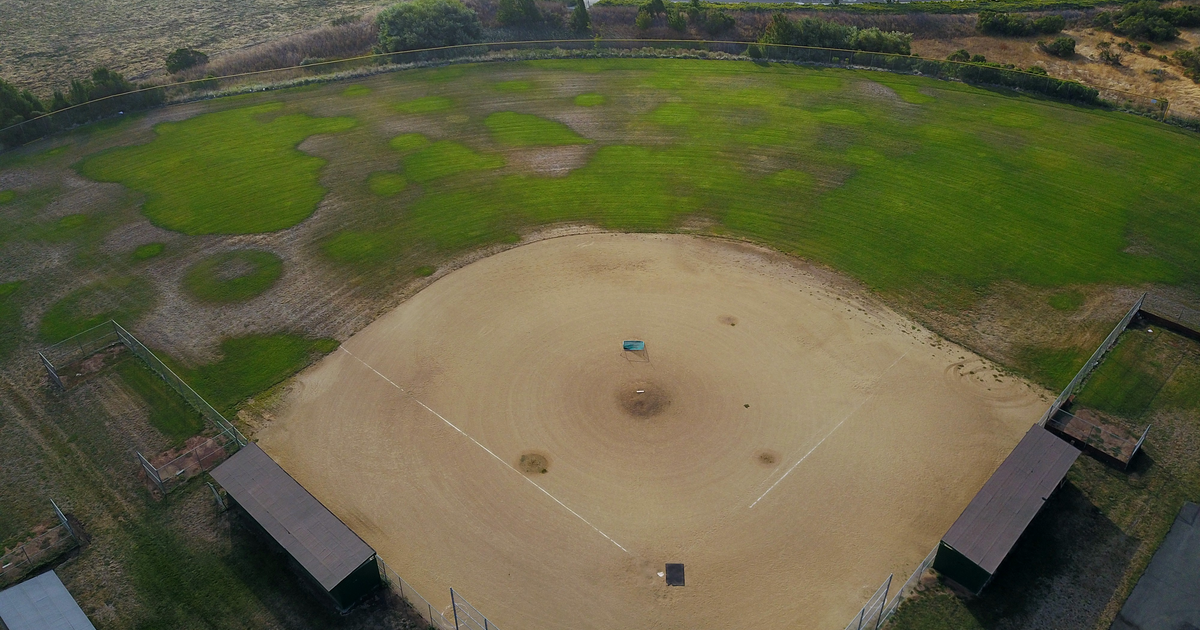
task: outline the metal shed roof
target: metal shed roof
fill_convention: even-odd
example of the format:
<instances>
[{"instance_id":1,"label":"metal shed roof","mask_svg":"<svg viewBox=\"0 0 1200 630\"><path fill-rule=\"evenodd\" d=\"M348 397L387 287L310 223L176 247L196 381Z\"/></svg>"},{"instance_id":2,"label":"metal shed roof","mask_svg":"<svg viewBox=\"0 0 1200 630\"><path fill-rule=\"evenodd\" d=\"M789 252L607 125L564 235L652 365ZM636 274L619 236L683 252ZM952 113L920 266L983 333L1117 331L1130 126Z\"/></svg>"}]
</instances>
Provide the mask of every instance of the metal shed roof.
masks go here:
<instances>
[{"instance_id":1,"label":"metal shed roof","mask_svg":"<svg viewBox=\"0 0 1200 630\"><path fill-rule=\"evenodd\" d=\"M0 619L9 630L96 630L56 574L51 571L0 592Z\"/></svg>"},{"instance_id":2,"label":"metal shed roof","mask_svg":"<svg viewBox=\"0 0 1200 630\"><path fill-rule=\"evenodd\" d=\"M329 592L352 572L376 553L358 536L287 473L256 444L250 443L211 472L212 477L278 542Z\"/></svg>"},{"instance_id":3,"label":"metal shed roof","mask_svg":"<svg viewBox=\"0 0 1200 630\"><path fill-rule=\"evenodd\" d=\"M990 574L994 573L1081 452L1038 425L1034 425L988 480L944 536L943 541Z\"/></svg>"}]
</instances>

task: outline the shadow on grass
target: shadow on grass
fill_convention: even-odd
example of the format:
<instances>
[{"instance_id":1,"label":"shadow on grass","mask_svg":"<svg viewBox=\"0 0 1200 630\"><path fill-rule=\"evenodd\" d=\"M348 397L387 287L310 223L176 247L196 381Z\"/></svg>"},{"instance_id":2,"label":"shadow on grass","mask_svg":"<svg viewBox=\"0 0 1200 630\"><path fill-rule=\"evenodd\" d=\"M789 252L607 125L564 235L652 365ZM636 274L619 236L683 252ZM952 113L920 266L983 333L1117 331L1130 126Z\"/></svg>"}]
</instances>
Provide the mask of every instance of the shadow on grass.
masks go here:
<instances>
[{"instance_id":1,"label":"shadow on grass","mask_svg":"<svg viewBox=\"0 0 1200 630\"><path fill-rule=\"evenodd\" d=\"M1075 486L1068 481L1034 520L982 596L965 603L966 608L982 627L1090 628L1094 626L1117 588L1141 540L1125 534L1090 500ZM1143 454L1137 464L1147 470L1154 463Z\"/></svg>"}]
</instances>

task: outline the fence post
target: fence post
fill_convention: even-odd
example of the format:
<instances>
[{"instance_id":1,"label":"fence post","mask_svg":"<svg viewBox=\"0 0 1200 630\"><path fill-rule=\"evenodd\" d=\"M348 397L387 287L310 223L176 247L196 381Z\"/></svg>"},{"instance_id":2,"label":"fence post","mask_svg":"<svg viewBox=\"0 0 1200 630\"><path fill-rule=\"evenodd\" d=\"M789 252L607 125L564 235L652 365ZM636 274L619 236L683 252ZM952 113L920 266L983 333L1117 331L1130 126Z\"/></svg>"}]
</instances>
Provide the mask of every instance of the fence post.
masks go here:
<instances>
[{"instance_id":1,"label":"fence post","mask_svg":"<svg viewBox=\"0 0 1200 630\"><path fill-rule=\"evenodd\" d=\"M451 588L452 604L452 610L454 617L455 629L459 630L459 624L457 612L457 606L455 598L455 594L453 588Z\"/></svg>"},{"instance_id":2,"label":"fence post","mask_svg":"<svg viewBox=\"0 0 1200 630\"><path fill-rule=\"evenodd\" d=\"M65 516L52 498L50 500L54 510L61 523L72 538L76 540L77 543L80 542L79 538L73 530Z\"/></svg>"},{"instance_id":3,"label":"fence post","mask_svg":"<svg viewBox=\"0 0 1200 630\"><path fill-rule=\"evenodd\" d=\"M158 474L157 470L148 462L140 452L134 451L144 469L158 488L164 497L167 493L161 479Z\"/></svg>"},{"instance_id":4,"label":"fence post","mask_svg":"<svg viewBox=\"0 0 1200 630\"><path fill-rule=\"evenodd\" d=\"M884 608L888 600L888 596L890 593L890 585L894 574L890 574L885 586L884 595L880 602L880 606L874 630L879 630L879 629L883 622Z\"/></svg>"},{"instance_id":5,"label":"fence post","mask_svg":"<svg viewBox=\"0 0 1200 630\"><path fill-rule=\"evenodd\" d=\"M43 353L38 352L38 355L49 374L50 377L59 388L66 390L52 363L45 357Z\"/></svg>"}]
</instances>

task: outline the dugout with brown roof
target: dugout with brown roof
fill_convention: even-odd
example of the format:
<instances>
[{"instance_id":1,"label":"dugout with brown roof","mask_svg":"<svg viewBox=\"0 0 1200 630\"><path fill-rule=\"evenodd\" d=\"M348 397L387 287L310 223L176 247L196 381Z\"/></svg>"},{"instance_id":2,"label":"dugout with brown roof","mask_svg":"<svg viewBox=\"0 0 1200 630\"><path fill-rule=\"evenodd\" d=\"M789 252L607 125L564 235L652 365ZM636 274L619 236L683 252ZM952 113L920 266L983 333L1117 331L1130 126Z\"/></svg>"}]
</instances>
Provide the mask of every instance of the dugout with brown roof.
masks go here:
<instances>
[{"instance_id":1,"label":"dugout with brown roof","mask_svg":"<svg viewBox=\"0 0 1200 630\"><path fill-rule=\"evenodd\" d=\"M1035 424L988 480L944 536L939 545L933 566L939 573L977 594L989 583L1003 561L1045 502L1061 483L1080 451L1040 426Z\"/></svg>"},{"instance_id":2,"label":"dugout with brown roof","mask_svg":"<svg viewBox=\"0 0 1200 630\"><path fill-rule=\"evenodd\" d=\"M212 471L211 475L226 491L233 503L243 509L270 539L274 540L295 562L303 572L331 597L340 611L348 609L380 585L382 581L373 549L306 490L259 447L251 442Z\"/></svg>"}]
</instances>

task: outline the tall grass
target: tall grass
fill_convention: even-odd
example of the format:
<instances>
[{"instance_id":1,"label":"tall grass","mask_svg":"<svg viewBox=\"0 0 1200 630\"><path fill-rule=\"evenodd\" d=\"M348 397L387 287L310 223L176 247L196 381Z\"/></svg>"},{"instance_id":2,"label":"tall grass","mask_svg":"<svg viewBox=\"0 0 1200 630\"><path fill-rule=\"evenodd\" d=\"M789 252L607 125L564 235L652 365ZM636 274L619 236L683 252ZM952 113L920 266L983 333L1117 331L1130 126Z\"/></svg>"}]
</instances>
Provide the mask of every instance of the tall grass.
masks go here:
<instances>
[{"instance_id":1,"label":"tall grass","mask_svg":"<svg viewBox=\"0 0 1200 630\"><path fill-rule=\"evenodd\" d=\"M299 66L307 61L346 58L370 53L372 45L377 41L378 32L374 22L376 12L371 12L356 21L309 30L284 38L215 57L207 64L192 68L180 74L178 78L191 80L210 75L217 76Z\"/></svg>"}]
</instances>

